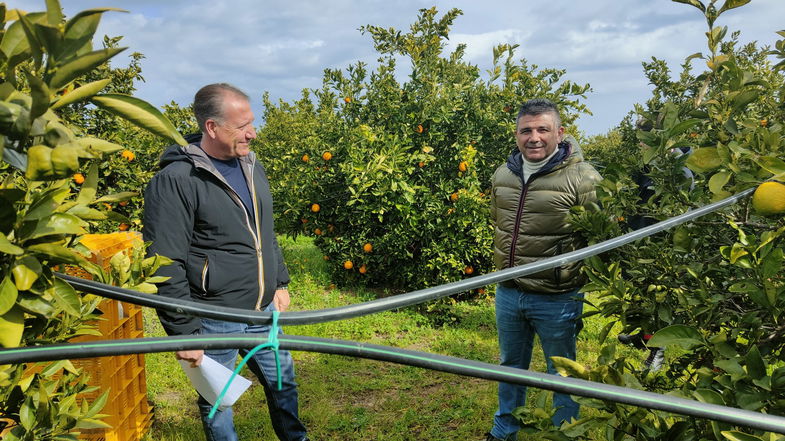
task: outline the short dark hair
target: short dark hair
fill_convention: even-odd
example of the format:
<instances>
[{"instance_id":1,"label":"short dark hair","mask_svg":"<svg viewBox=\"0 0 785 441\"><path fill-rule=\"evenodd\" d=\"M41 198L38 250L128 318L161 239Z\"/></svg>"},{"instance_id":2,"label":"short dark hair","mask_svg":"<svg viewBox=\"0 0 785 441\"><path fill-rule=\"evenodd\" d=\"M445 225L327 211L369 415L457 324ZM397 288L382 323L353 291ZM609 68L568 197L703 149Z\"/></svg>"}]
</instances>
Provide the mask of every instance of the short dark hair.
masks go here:
<instances>
[{"instance_id":1,"label":"short dark hair","mask_svg":"<svg viewBox=\"0 0 785 441\"><path fill-rule=\"evenodd\" d=\"M559 110L555 103L547 99L541 98L533 99L527 101L522 104L518 113L516 120L517 122L523 115L535 116L547 113L552 113L555 117L555 122L557 127L561 126L561 119Z\"/></svg>"},{"instance_id":2,"label":"short dark hair","mask_svg":"<svg viewBox=\"0 0 785 441\"><path fill-rule=\"evenodd\" d=\"M215 83L204 86L195 94L193 106L193 111L198 124L203 133L205 130L205 124L208 119L216 120L222 123L223 117L223 105L224 99L227 94L231 94L243 98L250 102L249 96L244 92L238 88L227 83Z\"/></svg>"}]
</instances>

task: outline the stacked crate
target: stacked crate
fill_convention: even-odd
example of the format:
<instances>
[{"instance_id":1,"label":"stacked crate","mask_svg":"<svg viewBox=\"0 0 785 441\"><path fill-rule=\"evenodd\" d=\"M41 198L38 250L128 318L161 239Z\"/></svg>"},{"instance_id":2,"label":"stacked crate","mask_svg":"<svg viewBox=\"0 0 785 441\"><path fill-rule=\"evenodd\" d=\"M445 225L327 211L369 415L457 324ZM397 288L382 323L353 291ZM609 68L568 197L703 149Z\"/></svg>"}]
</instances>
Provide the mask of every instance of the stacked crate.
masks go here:
<instances>
[{"instance_id":1,"label":"stacked crate","mask_svg":"<svg viewBox=\"0 0 785 441\"><path fill-rule=\"evenodd\" d=\"M147 399L144 357L141 353L133 355L74 360L75 366L84 368L91 378L89 383L100 388L86 397L89 401L110 389L109 396L106 405L100 413L109 415L102 420L110 425L111 429L96 429L82 430L81 439L93 441L139 441L150 428L152 417L151 409ZM98 307L103 314L96 324L103 337L81 336L71 341L131 339L143 338L142 308L136 305L106 298ZM141 235L137 232L121 232L117 233L84 235L80 242L90 249L93 255L88 259L107 270L112 256L120 251L132 249L135 241L141 241ZM65 272L78 277L90 278L85 272L77 267Z\"/></svg>"}]
</instances>

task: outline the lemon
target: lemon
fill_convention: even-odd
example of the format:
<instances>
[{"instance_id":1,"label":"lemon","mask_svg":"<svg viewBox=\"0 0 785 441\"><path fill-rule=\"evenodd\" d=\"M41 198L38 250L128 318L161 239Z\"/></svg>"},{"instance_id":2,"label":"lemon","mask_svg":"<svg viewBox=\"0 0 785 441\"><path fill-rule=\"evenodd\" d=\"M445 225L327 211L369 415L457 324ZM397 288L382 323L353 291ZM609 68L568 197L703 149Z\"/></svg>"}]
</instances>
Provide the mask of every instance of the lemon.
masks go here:
<instances>
[{"instance_id":1,"label":"lemon","mask_svg":"<svg viewBox=\"0 0 785 441\"><path fill-rule=\"evenodd\" d=\"M785 213L785 185L779 182L770 181L761 183L755 191L752 198L752 206L758 214L765 215L773 215Z\"/></svg>"}]
</instances>

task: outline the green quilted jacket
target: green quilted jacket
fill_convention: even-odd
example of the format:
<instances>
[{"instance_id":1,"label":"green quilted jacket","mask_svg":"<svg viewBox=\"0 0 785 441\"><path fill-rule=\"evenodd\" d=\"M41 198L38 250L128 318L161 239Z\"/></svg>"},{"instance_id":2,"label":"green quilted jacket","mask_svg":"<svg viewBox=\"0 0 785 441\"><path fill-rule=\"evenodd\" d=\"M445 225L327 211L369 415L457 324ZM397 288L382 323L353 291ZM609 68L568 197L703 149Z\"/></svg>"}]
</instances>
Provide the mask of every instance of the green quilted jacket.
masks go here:
<instances>
[{"instance_id":1,"label":"green quilted jacket","mask_svg":"<svg viewBox=\"0 0 785 441\"><path fill-rule=\"evenodd\" d=\"M522 265L582 248L585 244L581 237L573 231L567 220L571 207L596 201L594 185L601 180L599 173L588 163L584 162L582 152L574 138L568 136L558 147L558 151L544 167L530 178L527 185L523 184L521 168L522 156L516 147L507 162L496 170L492 178L491 213L494 226L494 261L498 270ZM514 284L520 290L538 293L561 293L576 290L584 284L585 280L580 271L581 262L575 262L515 279ZM505 282L510 287L512 282Z\"/></svg>"}]
</instances>

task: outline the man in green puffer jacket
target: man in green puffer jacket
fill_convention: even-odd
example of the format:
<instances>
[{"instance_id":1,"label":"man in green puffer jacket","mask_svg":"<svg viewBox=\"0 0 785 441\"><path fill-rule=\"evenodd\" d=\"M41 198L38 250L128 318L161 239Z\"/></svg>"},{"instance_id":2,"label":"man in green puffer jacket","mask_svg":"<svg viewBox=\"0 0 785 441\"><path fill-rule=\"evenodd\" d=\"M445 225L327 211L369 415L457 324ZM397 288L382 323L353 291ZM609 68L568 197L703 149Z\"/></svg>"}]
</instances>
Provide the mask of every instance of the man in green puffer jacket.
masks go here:
<instances>
[{"instance_id":1,"label":"man in green puffer jacket","mask_svg":"<svg viewBox=\"0 0 785 441\"><path fill-rule=\"evenodd\" d=\"M506 163L497 169L492 178L491 214L494 225L494 260L498 270L519 266L582 248L585 244L568 222L568 215L572 206L589 204L596 200L594 185L602 179L590 163L584 162L581 150L574 138L565 135L558 109L551 101L535 98L523 104L518 115L515 135L517 148L513 150ZM576 359L576 335L581 328L582 294L578 291L585 282L578 262L500 283L496 293L496 316L502 366L529 369L535 333L539 337L547 362L547 372L556 373L550 357L557 356ZM495 415L493 427L486 440L514 440L520 427L511 411L525 404L527 387L505 383L499 383L499 409ZM566 394L555 394L553 424L558 425L578 416L578 405Z\"/></svg>"}]
</instances>

